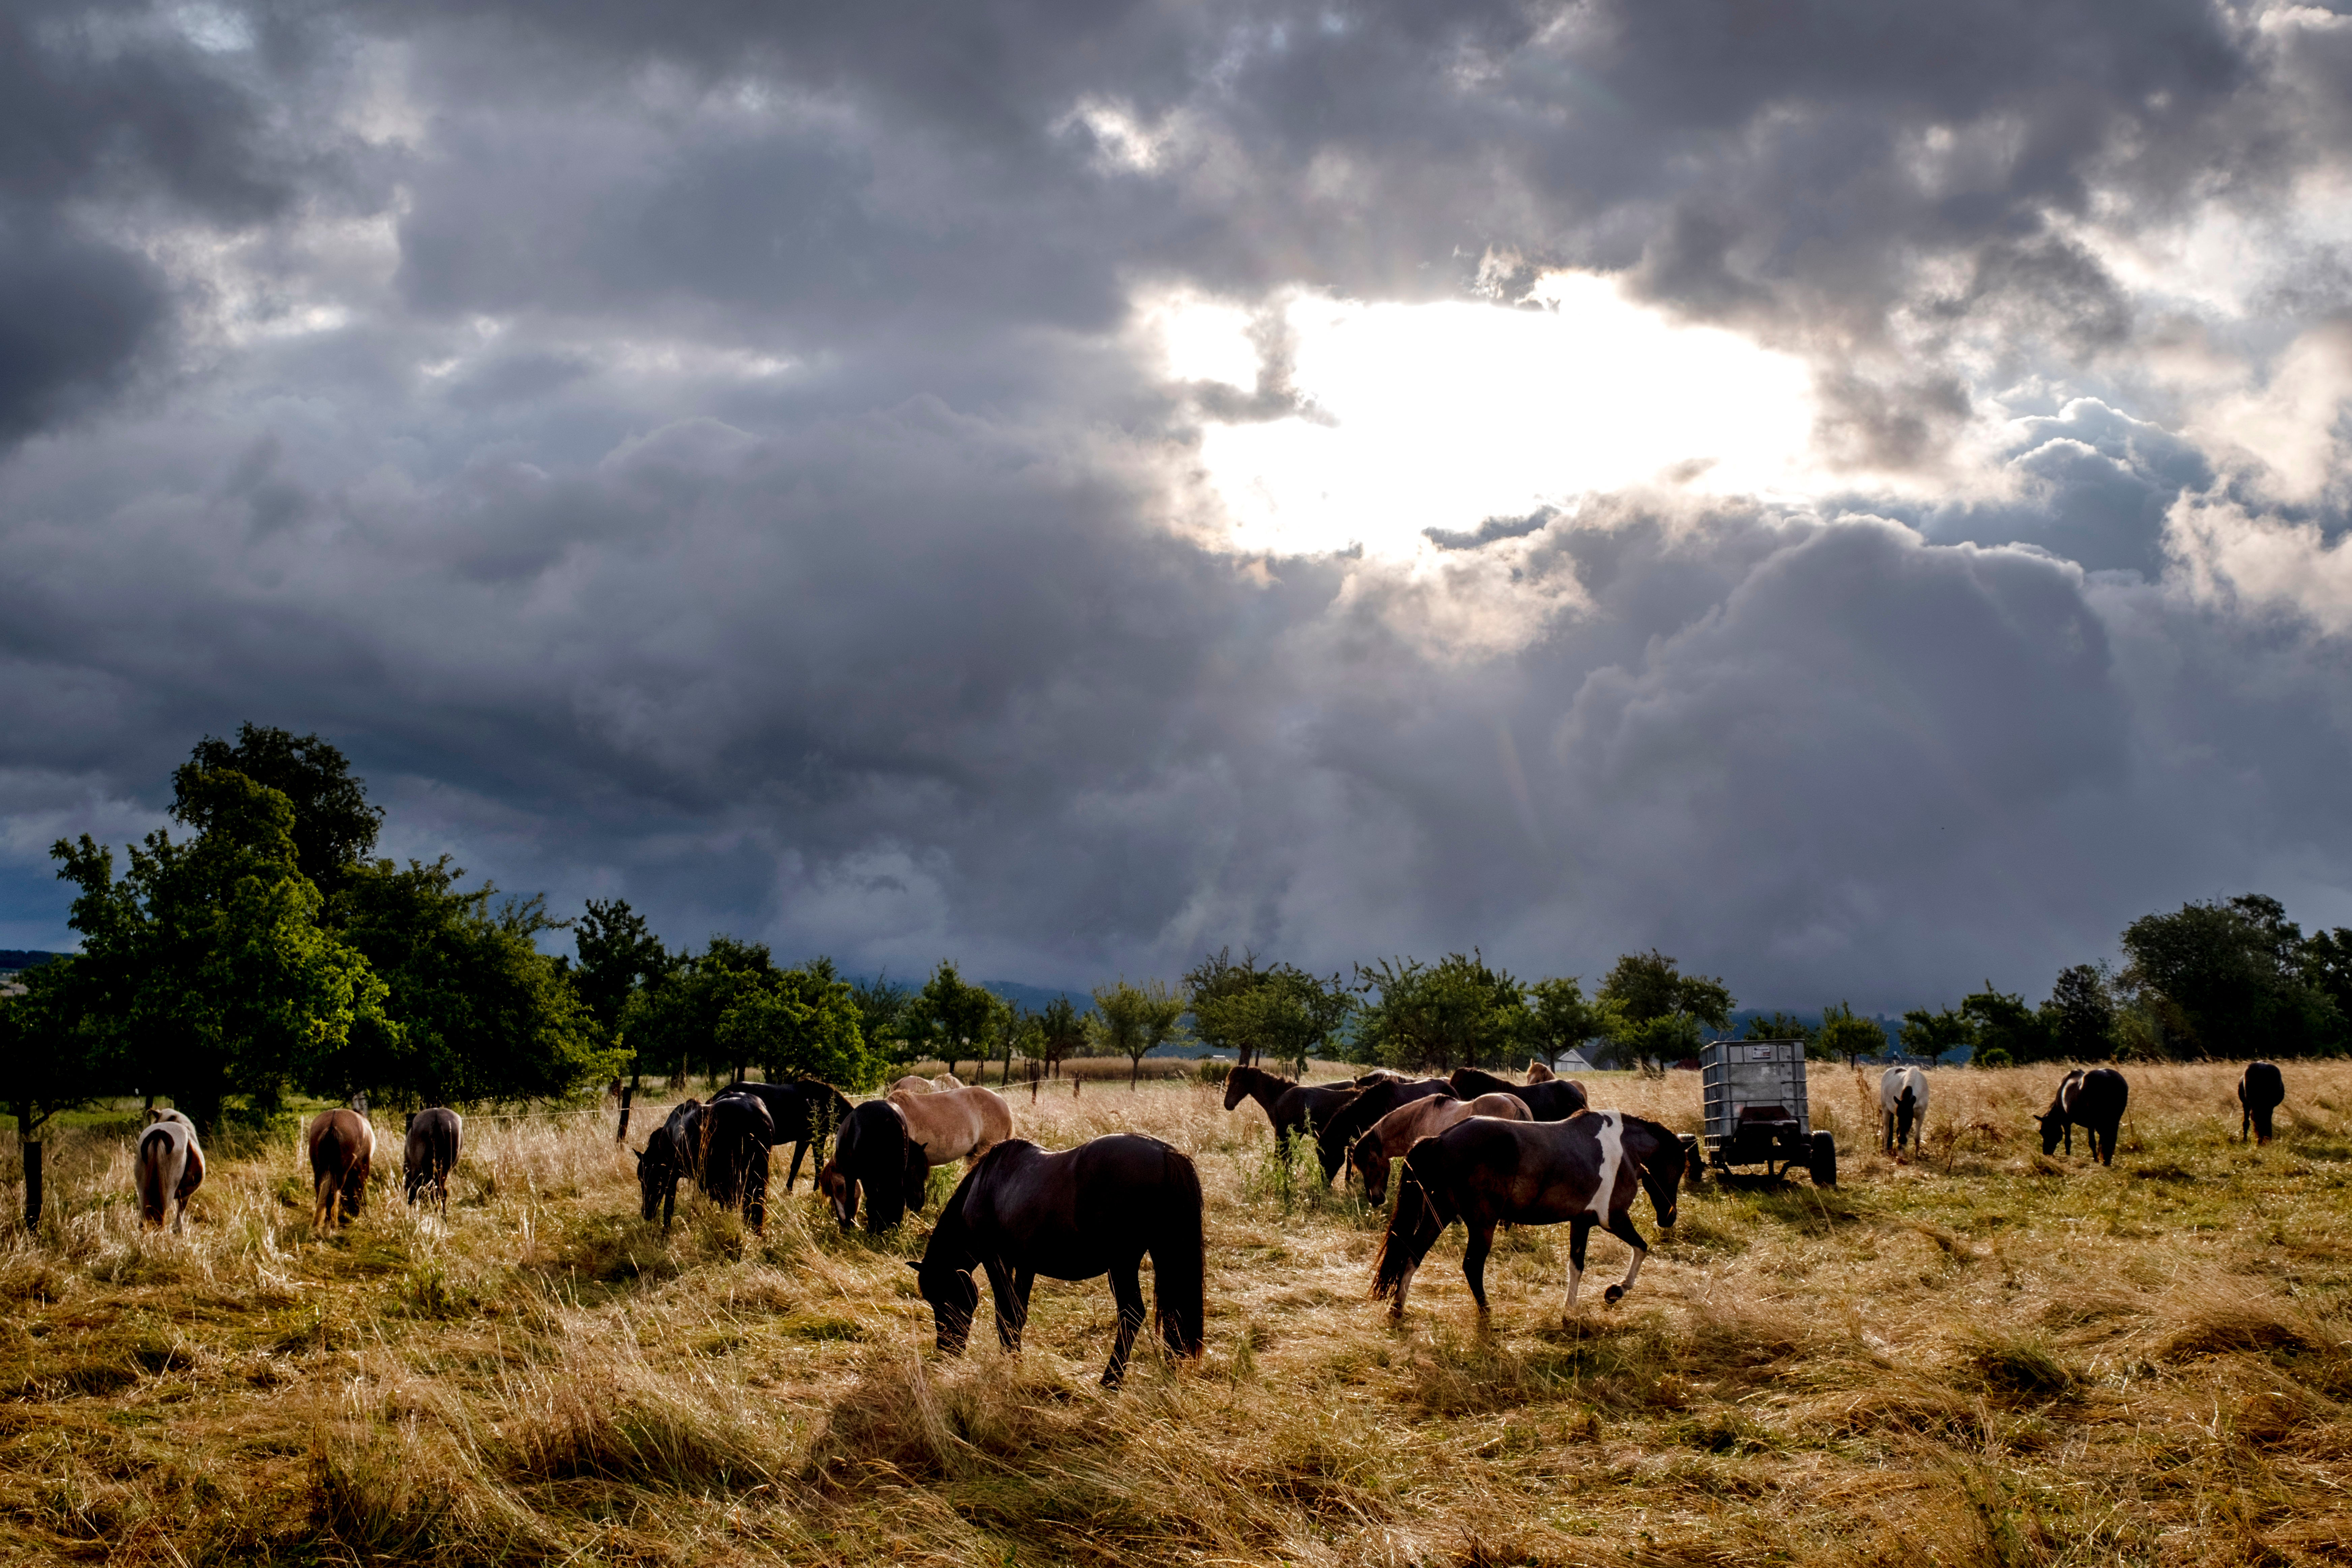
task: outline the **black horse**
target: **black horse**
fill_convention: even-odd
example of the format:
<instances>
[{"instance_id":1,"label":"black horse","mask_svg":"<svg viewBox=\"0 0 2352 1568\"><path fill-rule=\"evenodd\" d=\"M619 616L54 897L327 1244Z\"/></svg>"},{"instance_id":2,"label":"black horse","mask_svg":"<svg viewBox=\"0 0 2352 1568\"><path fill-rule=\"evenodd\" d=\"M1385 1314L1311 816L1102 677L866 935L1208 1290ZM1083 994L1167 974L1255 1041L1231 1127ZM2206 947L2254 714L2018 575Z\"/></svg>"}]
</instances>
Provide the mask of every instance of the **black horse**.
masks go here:
<instances>
[{"instance_id":1,"label":"black horse","mask_svg":"<svg viewBox=\"0 0 2352 1568\"><path fill-rule=\"evenodd\" d=\"M1387 1113L1402 1106L1419 1100L1454 1094L1448 1080L1442 1079L1407 1079L1391 1074L1364 1086L1362 1092L1318 1127L1318 1150L1326 1184L1343 1169L1349 1169L1348 1153L1357 1141Z\"/></svg>"},{"instance_id":2,"label":"black horse","mask_svg":"<svg viewBox=\"0 0 2352 1568\"><path fill-rule=\"evenodd\" d=\"M2070 1072L2058 1088L2049 1111L2038 1117L2045 1157L2056 1152L2063 1136L2066 1152L2071 1157L2072 1128L2080 1124L2088 1131L2093 1155L2103 1164L2112 1164L2117 1130L2127 1105L2128 1087L2123 1076L2114 1068L2099 1068L2085 1072L2078 1068Z\"/></svg>"},{"instance_id":3,"label":"black horse","mask_svg":"<svg viewBox=\"0 0 2352 1568\"><path fill-rule=\"evenodd\" d=\"M836 1137L834 1156L817 1173L816 1184L832 1205L840 1226L846 1231L854 1226L862 1188L866 1205L866 1226L870 1234L897 1227L908 1206L921 1212L928 1184L929 1165L924 1147L909 1136L903 1115L887 1100L877 1100L862 1102L847 1111Z\"/></svg>"},{"instance_id":4,"label":"black horse","mask_svg":"<svg viewBox=\"0 0 2352 1568\"><path fill-rule=\"evenodd\" d=\"M1586 1089L1577 1080L1554 1079L1528 1084L1518 1084L1474 1068L1455 1068L1449 1081L1455 1097L1467 1100L1487 1093L1508 1093L1525 1103L1537 1122L1564 1121L1589 1108Z\"/></svg>"},{"instance_id":5,"label":"black horse","mask_svg":"<svg viewBox=\"0 0 2352 1568\"><path fill-rule=\"evenodd\" d=\"M1034 1276L1078 1281L1108 1274L1119 1317L1114 1348L1101 1380L1105 1387L1118 1386L1145 1313L1139 1268L1147 1254L1154 1266L1157 1327L1171 1352L1190 1357L1202 1351L1204 1310L1203 1197L1197 1173L1189 1157L1156 1138L1114 1133L1057 1153L1016 1138L996 1145L966 1176L942 1211L920 1262L910 1264L934 1312L938 1347L944 1355L962 1354L980 1298L971 1272L977 1266L988 1272L1001 1343L1007 1352L1018 1352Z\"/></svg>"},{"instance_id":6,"label":"black horse","mask_svg":"<svg viewBox=\"0 0 2352 1568\"><path fill-rule=\"evenodd\" d=\"M2281 1069L2273 1062L2257 1061L2245 1067L2236 1091L2242 1106L2242 1142L2251 1133L2265 1144L2273 1138L2273 1114L2286 1096Z\"/></svg>"},{"instance_id":7,"label":"black horse","mask_svg":"<svg viewBox=\"0 0 2352 1568\"><path fill-rule=\"evenodd\" d=\"M655 1130L645 1149L635 1155L642 1201L642 1217L650 1223L658 1215L666 1229L671 1224L679 1181L698 1177L701 1145L700 1122L706 1108L699 1100L689 1098L673 1109L664 1125Z\"/></svg>"},{"instance_id":8,"label":"black horse","mask_svg":"<svg viewBox=\"0 0 2352 1568\"><path fill-rule=\"evenodd\" d=\"M1564 1311L1573 1314L1591 1228L1601 1224L1634 1249L1627 1276L1604 1294L1612 1306L1632 1289L1648 1248L1632 1220L1631 1206L1639 1191L1647 1190L1662 1228L1673 1227L1686 1148L1672 1129L1622 1112L1607 1110L1545 1123L1474 1118L1413 1145L1403 1160L1395 1203L1375 1267L1373 1296L1392 1300L1391 1315L1401 1317L1413 1273L1437 1238L1459 1216L1470 1229L1462 1268L1482 1318L1487 1310L1483 1272L1496 1225L1571 1224L1570 1259Z\"/></svg>"},{"instance_id":9,"label":"black horse","mask_svg":"<svg viewBox=\"0 0 2352 1568\"><path fill-rule=\"evenodd\" d=\"M730 1090L723 1091L705 1107L700 1121L699 1181L704 1193L725 1208L740 1207L754 1233L763 1233L771 1146L774 1143L772 1120L762 1099Z\"/></svg>"},{"instance_id":10,"label":"black horse","mask_svg":"<svg viewBox=\"0 0 2352 1568\"><path fill-rule=\"evenodd\" d=\"M1364 1091L1352 1083L1308 1088L1251 1066L1235 1066L1227 1074L1223 1101L1225 1110L1234 1110L1244 1097L1255 1100L1268 1115L1279 1147L1295 1132L1312 1137ZM1327 1184L1332 1167L1327 1167Z\"/></svg>"},{"instance_id":11,"label":"black horse","mask_svg":"<svg viewBox=\"0 0 2352 1568\"><path fill-rule=\"evenodd\" d=\"M772 1118L771 1145L779 1147L788 1142L794 1146L787 1178L787 1194L793 1190L804 1156L812 1145L818 1149L821 1161L824 1144L843 1123L851 1110L850 1102L834 1087L814 1079L800 1079L783 1083L739 1082L730 1086L729 1092L750 1094L762 1100Z\"/></svg>"},{"instance_id":12,"label":"black horse","mask_svg":"<svg viewBox=\"0 0 2352 1568\"><path fill-rule=\"evenodd\" d=\"M459 1155L463 1121L455 1110L436 1106L413 1114L408 1120L404 1148L404 1182L405 1200L413 1205L428 1187L433 1191L444 1218L447 1215L447 1182Z\"/></svg>"}]
</instances>

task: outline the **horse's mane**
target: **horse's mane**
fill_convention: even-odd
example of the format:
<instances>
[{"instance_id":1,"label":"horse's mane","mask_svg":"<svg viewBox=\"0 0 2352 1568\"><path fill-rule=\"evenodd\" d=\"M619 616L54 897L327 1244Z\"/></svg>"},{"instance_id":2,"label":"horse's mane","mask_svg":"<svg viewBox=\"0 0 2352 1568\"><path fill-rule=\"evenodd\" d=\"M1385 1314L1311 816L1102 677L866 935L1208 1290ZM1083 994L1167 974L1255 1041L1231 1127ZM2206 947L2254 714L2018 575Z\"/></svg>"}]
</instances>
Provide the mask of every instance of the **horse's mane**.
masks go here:
<instances>
[{"instance_id":1,"label":"horse's mane","mask_svg":"<svg viewBox=\"0 0 2352 1568\"><path fill-rule=\"evenodd\" d=\"M1229 1077L1247 1082L1255 1079L1263 1079L1268 1084L1286 1089L1297 1087L1297 1080L1282 1077L1253 1065L1238 1065L1231 1069Z\"/></svg>"}]
</instances>

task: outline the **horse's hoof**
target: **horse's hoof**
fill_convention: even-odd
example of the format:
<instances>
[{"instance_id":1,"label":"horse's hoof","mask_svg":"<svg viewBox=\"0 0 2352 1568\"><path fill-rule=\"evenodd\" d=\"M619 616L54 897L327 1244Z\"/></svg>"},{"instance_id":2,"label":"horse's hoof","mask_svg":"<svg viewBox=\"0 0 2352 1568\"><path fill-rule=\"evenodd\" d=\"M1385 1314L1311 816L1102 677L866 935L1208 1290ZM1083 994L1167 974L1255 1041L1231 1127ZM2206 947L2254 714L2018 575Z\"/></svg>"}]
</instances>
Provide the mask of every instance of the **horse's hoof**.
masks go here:
<instances>
[{"instance_id":1,"label":"horse's hoof","mask_svg":"<svg viewBox=\"0 0 2352 1568\"><path fill-rule=\"evenodd\" d=\"M1613 1306L1622 1300L1625 1294L1624 1287L1618 1285L1612 1285L1604 1291L1604 1301L1608 1304Z\"/></svg>"}]
</instances>

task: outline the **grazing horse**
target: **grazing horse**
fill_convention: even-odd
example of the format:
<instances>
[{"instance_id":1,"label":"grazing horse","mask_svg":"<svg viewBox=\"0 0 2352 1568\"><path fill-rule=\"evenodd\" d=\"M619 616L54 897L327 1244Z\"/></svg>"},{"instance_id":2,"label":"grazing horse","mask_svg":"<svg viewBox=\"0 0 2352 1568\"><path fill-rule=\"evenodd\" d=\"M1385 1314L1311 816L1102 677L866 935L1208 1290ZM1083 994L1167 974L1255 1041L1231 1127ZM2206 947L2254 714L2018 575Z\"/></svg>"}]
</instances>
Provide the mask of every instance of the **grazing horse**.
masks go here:
<instances>
[{"instance_id":1,"label":"grazing horse","mask_svg":"<svg viewBox=\"0 0 2352 1568\"><path fill-rule=\"evenodd\" d=\"M805 1153L813 1144L822 1159L823 1146L850 1110L850 1102L836 1089L815 1079L800 1079L786 1083L735 1083L726 1092L751 1095L764 1102L772 1120L770 1146L794 1145L788 1173L787 1193L792 1193Z\"/></svg>"},{"instance_id":2,"label":"grazing horse","mask_svg":"<svg viewBox=\"0 0 2352 1568\"><path fill-rule=\"evenodd\" d=\"M1537 1121L1564 1121L1589 1108L1586 1089L1578 1080L1555 1079L1520 1085L1475 1068L1456 1068L1449 1080L1455 1097L1466 1100L1492 1093L1510 1094L1523 1100Z\"/></svg>"},{"instance_id":3,"label":"grazing horse","mask_svg":"<svg viewBox=\"0 0 2352 1568\"><path fill-rule=\"evenodd\" d=\"M1470 1229L1462 1268L1482 1318L1488 1311L1483 1276L1496 1226L1571 1223L1570 1258L1564 1313L1573 1315L1591 1229L1600 1224L1634 1249L1626 1278L1604 1293L1612 1305L1631 1290L1648 1249L1632 1219L1631 1206L1639 1190L1647 1189L1662 1228L1673 1227L1686 1149L1672 1129L1621 1111L1589 1112L1557 1122L1517 1122L1475 1116L1412 1147L1402 1163L1398 1195L1376 1264L1372 1295L1392 1300L1391 1317L1401 1317L1413 1274L1433 1244L1458 1216Z\"/></svg>"},{"instance_id":4,"label":"grazing horse","mask_svg":"<svg viewBox=\"0 0 2352 1568\"><path fill-rule=\"evenodd\" d=\"M654 1131L645 1149L635 1155L642 1201L641 1216L649 1223L659 1215L666 1230L671 1224L679 1181L698 1175L701 1143L700 1122L706 1108L699 1100L689 1098L673 1109L663 1126Z\"/></svg>"},{"instance_id":5,"label":"grazing horse","mask_svg":"<svg viewBox=\"0 0 2352 1568\"><path fill-rule=\"evenodd\" d=\"M866 1229L876 1234L896 1227L909 1206L921 1210L930 1165L923 1146L910 1136L899 1101L887 1099L865 1101L852 1108L836 1135L834 1157L820 1169L815 1184L829 1201L841 1228L847 1231L855 1222L861 1187L866 1200Z\"/></svg>"},{"instance_id":6,"label":"grazing horse","mask_svg":"<svg viewBox=\"0 0 2352 1568\"><path fill-rule=\"evenodd\" d=\"M194 1123L177 1110L150 1110L151 1121L139 1139L134 1156L134 1179L142 1224L162 1227L167 1208L172 1208L172 1230L182 1234L187 1201L205 1178L205 1164Z\"/></svg>"},{"instance_id":7,"label":"grazing horse","mask_svg":"<svg viewBox=\"0 0 2352 1568\"><path fill-rule=\"evenodd\" d=\"M445 1220L447 1214L447 1182L459 1155L463 1119L451 1109L436 1107L425 1110L409 1118L404 1149L404 1199L413 1205L425 1187L432 1188Z\"/></svg>"},{"instance_id":8,"label":"grazing horse","mask_svg":"<svg viewBox=\"0 0 2352 1568\"><path fill-rule=\"evenodd\" d=\"M2236 1091L2242 1106L2242 1142L2251 1133L2265 1145L2273 1136L2273 1112L2284 1101L2285 1091L2281 1071L2273 1062L2257 1061L2245 1067Z\"/></svg>"},{"instance_id":9,"label":"grazing horse","mask_svg":"<svg viewBox=\"0 0 2352 1568\"><path fill-rule=\"evenodd\" d=\"M1916 1066L1895 1066L1884 1072L1879 1088L1885 1151L1899 1156L1906 1138L1916 1158L1929 1101L1929 1084L1926 1073Z\"/></svg>"},{"instance_id":10,"label":"grazing horse","mask_svg":"<svg viewBox=\"0 0 2352 1568\"><path fill-rule=\"evenodd\" d=\"M1284 1145L1294 1131L1311 1137L1315 1130L1327 1124L1364 1090L1352 1084L1307 1088L1252 1066L1234 1066L1226 1076L1223 1106L1228 1112L1235 1109L1244 1097L1255 1100L1270 1118L1278 1149Z\"/></svg>"},{"instance_id":11,"label":"grazing horse","mask_svg":"<svg viewBox=\"0 0 2352 1568\"><path fill-rule=\"evenodd\" d=\"M2073 1069L2061 1083L2048 1112L2038 1117L2045 1157L2056 1152L2063 1135L2070 1157L2072 1129L2078 1124L2088 1131L2093 1154L2101 1163L2111 1165L2116 1145L2116 1131L2127 1105L2128 1087L2123 1076L2113 1068L2100 1068L2087 1071Z\"/></svg>"},{"instance_id":12,"label":"grazing horse","mask_svg":"<svg viewBox=\"0 0 2352 1568\"><path fill-rule=\"evenodd\" d=\"M936 1087L932 1079L922 1076L910 1074L900 1078L888 1085L885 1091L886 1097L901 1093L929 1093Z\"/></svg>"},{"instance_id":13,"label":"grazing horse","mask_svg":"<svg viewBox=\"0 0 2352 1568\"><path fill-rule=\"evenodd\" d=\"M1523 1100L1509 1094L1489 1094L1466 1102L1450 1097L1423 1099L1401 1106L1379 1119L1356 1142L1349 1155L1350 1166L1364 1176L1367 1200L1377 1206L1385 1200L1391 1165L1422 1138L1433 1136L1470 1116L1486 1116L1528 1122L1534 1118Z\"/></svg>"},{"instance_id":14,"label":"grazing horse","mask_svg":"<svg viewBox=\"0 0 2352 1568\"><path fill-rule=\"evenodd\" d=\"M997 1143L1013 1136L1010 1106L996 1090L980 1086L935 1089L929 1094L900 1096L891 1100L902 1114L909 1137L922 1146L929 1164L939 1165L959 1159L978 1160Z\"/></svg>"},{"instance_id":15,"label":"grazing horse","mask_svg":"<svg viewBox=\"0 0 2352 1568\"><path fill-rule=\"evenodd\" d=\"M315 1191L314 1226L322 1230L333 1230L346 1216L356 1217L362 1211L375 1144L374 1131L366 1113L366 1096L354 1096L350 1109L337 1108L321 1112L308 1125L307 1142Z\"/></svg>"},{"instance_id":16,"label":"grazing horse","mask_svg":"<svg viewBox=\"0 0 2352 1568\"><path fill-rule=\"evenodd\" d=\"M1372 1084L1318 1127L1316 1137L1325 1184L1346 1166L1349 1149L1370 1128L1399 1107L1432 1097L1454 1098L1449 1082L1443 1079L1410 1079L1393 1078Z\"/></svg>"},{"instance_id":17,"label":"grazing horse","mask_svg":"<svg viewBox=\"0 0 2352 1568\"><path fill-rule=\"evenodd\" d=\"M1155 1138L1113 1133L1061 1152L1050 1152L1024 1139L1003 1142L971 1169L945 1206L919 1262L910 1264L934 1312L938 1348L945 1355L963 1353L980 1298L971 1272L977 1266L988 1273L1001 1344L1018 1352L1035 1275L1074 1281L1108 1275L1118 1319L1112 1355L1100 1381L1107 1388L1119 1385L1145 1312L1139 1268L1147 1254L1154 1264L1156 1326L1171 1353L1190 1358L1202 1352L1204 1311L1203 1200L1197 1172L1189 1157Z\"/></svg>"},{"instance_id":18,"label":"grazing horse","mask_svg":"<svg viewBox=\"0 0 2352 1568\"><path fill-rule=\"evenodd\" d=\"M730 1087L704 1106L699 1120L699 1183L704 1193L724 1208L740 1208L755 1235L764 1232L765 1201L770 1172L769 1150L774 1142L773 1122L764 1100Z\"/></svg>"},{"instance_id":19,"label":"grazing horse","mask_svg":"<svg viewBox=\"0 0 2352 1568\"><path fill-rule=\"evenodd\" d=\"M1538 1058L1530 1058L1523 1076L1526 1082L1531 1084L1554 1080L1558 1077L1549 1065Z\"/></svg>"}]
</instances>

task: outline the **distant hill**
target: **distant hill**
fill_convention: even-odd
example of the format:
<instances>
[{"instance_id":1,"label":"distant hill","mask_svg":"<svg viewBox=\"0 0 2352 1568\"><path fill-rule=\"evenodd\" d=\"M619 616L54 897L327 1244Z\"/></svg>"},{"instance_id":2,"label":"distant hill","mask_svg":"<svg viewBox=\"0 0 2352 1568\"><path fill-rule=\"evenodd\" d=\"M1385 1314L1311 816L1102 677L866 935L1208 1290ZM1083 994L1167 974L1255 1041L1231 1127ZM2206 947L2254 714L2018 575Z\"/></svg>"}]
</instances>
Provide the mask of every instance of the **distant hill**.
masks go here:
<instances>
[{"instance_id":1,"label":"distant hill","mask_svg":"<svg viewBox=\"0 0 2352 1568\"><path fill-rule=\"evenodd\" d=\"M65 955L53 952L35 950L13 950L0 949L0 973L16 972L37 967L52 959Z\"/></svg>"}]
</instances>

